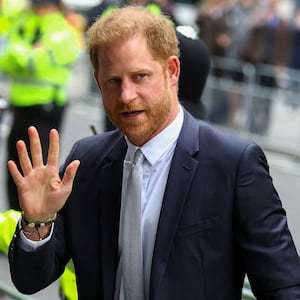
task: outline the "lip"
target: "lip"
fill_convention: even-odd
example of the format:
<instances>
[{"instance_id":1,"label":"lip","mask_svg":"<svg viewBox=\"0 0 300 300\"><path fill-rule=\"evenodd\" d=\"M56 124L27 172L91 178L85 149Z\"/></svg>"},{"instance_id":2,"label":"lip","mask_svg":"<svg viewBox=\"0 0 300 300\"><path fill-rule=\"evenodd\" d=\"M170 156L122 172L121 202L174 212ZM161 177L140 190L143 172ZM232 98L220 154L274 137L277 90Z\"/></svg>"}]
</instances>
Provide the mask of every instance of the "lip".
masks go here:
<instances>
[{"instance_id":1,"label":"lip","mask_svg":"<svg viewBox=\"0 0 300 300\"><path fill-rule=\"evenodd\" d=\"M122 113L122 116L127 119L131 119L129 120L139 118L144 112L144 110L136 110L134 111L127 111Z\"/></svg>"}]
</instances>

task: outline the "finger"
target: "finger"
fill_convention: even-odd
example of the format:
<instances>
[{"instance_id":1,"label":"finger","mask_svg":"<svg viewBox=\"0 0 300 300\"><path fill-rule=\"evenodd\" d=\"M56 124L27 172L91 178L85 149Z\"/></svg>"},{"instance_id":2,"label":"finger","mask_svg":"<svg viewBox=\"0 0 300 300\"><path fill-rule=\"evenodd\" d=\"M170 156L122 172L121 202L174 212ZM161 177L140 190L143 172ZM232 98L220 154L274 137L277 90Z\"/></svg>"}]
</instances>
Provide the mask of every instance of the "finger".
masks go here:
<instances>
[{"instance_id":1,"label":"finger","mask_svg":"<svg viewBox=\"0 0 300 300\"><path fill-rule=\"evenodd\" d=\"M28 133L30 142L30 148L32 160L32 165L35 167L39 167L43 166L43 161L42 148L38 131L37 130L34 126L30 126L28 129Z\"/></svg>"},{"instance_id":2,"label":"finger","mask_svg":"<svg viewBox=\"0 0 300 300\"><path fill-rule=\"evenodd\" d=\"M62 184L69 194L71 192L73 184L73 182L79 166L80 165L80 161L78 160L74 160L68 165L66 169L62 180Z\"/></svg>"},{"instance_id":3,"label":"finger","mask_svg":"<svg viewBox=\"0 0 300 300\"><path fill-rule=\"evenodd\" d=\"M20 185L23 178L23 177L14 161L10 160L9 160L7 164L9 172L11 175L16 185L18 186Z\"/></svg>"},{"instance_id":4,"label":"finger","mask_svg":"<svg viewBox=\"0 0 300 300\"><path fill-rule=\"evenodd\" d=\"M55 129L53 129L50 131L49 138L50 139L49 144L48 157L47 164L55 167L58 168L59 160L59 135L57 130Z\"/></svg>"},{"instance_id":5,"label":"finger","mask_svg":"<svg viewBox=\"0 0 300 300\"><path fill-rule=\"evenodd\" d=\"M25 175L29 174L32 170L32 164L27 150L26 145L24 141L20 140L21 141L18 141L16 145L19 161L20 165L24 175Z\"/></svg>"}]
</instances>

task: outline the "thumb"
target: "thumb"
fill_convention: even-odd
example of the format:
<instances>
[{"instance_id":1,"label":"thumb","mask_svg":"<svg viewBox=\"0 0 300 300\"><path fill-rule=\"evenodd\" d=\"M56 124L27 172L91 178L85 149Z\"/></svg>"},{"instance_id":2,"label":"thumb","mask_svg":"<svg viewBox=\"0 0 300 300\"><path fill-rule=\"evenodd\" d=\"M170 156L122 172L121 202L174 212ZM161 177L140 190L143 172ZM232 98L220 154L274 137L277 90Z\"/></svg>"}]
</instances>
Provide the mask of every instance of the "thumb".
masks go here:
<instances>
[{"instance_id":1,"label":"thumb","mask_svg":"<svg viewBox=\"0 0 300 300\"><path fill-rule=\"evenodd\" d=\"M64 175L62 179L62 185L69 190L70 193L73 185L73 182L77 172L78 168L80 164L80 161L78 160L74 160L68 165L65 171Z\"/></svg>"}]
</instances>

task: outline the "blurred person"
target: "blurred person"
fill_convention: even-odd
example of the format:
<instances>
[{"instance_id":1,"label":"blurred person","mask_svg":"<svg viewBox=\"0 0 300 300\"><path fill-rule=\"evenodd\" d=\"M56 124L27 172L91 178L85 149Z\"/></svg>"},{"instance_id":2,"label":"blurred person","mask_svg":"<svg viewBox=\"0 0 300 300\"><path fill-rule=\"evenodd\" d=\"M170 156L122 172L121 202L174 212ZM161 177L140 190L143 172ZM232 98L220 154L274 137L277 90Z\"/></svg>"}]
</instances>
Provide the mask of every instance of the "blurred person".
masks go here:
<instances>
[{"instance_id":1,"label":"blurred person","mask_svg":"<svg viewBox=\"0 0 300 300\"><path fill-rule=\"evenodd\" d=\"M256 64L266 64L279 67L283 67L287 65L290 50L291 32L289 24L289 21L282 17L278 10L279 0L267 0L262 10L256 19L256 22L252 24L250 35L241 55L241 58L246 61Z\"/></svg>"},{"instance_id":2,"label":"blurred person","mask_svg":"<svg viewBox=\"0 0 300 300\"><path fill-rule=\"evenodd\" d=\"M0 57L2 52L3 52L5 48L7 43L8 35L10 28L17 18L19 14L26 10L28 4L26 0L0 0ZM8 103L7 98L4 92L0 90L0 130L3 120L4 114L8 107ZM5 75L0 70L0 80L6 80ZM2 139L2 132L0 132L0 144Z\"/></svg>"},{"instance_id":3,"label":"blurred person","mask_svg":"<svg viewBox=\"0 0 300 300\"><path fill-rule=\"evenodd\" d=\"M225 53L226 57L228 57L236 59L240 59L241 52L245 44L248 40L250 32L253 26L257 21L258 17L259 19L260 12L263 8L263 6L259 0L238 0L233 2L228 10L227 23L229 28L230 42L227 48Z\"/></svg>"},{"instance_id":4,"label":"blurred person","mask_svg":"<svg viewBox=\"0 0 300 300\"><path fill-rule=\"evenodd\" d=\"M271 116L272 98L275 90L278 86L278 80L281 76L282 72L287 67L291 48L292 33L289 21L282 17L278 10L279 0L269 0L265 2L265 7L261 12L257 20L253 25L250 32L249 37L242 50L241 56L241 60L255 64L257 74L256 83L263 89L265 93L254 98L251 111L249 113L250 118L249 123L249 130L254 133L262 135L267 135Z\"/></svg>"},{"instance_id":5,"label":"blurred person","mask_svg":"<svg viewBox=\"0 0 300 300\"><path fill-rule=\"evenodd\" d=\"M10 108L12 113L12 122L8 140L8 159L17 159L15 144L19 139L24 139L28 144L27 131L28 126L33 125L39 129L42 143L46 148L44 154L46 158L48 143L48 133L51 128L60 129L67 101L66 88L71 72L71 67L79 55L80 45L77 34L67 22L63 13L64 8L62 3L58 0L31 0L32 9L25 11L17 18L9 32L7 45L0 57L0 70L11 78L11 83L9 99ZM8 199L10 208L19 209L17 191L12 179L8 173L7 180Z\"/></svg>"},{"instance_id":6,"label":"blurred person","mask_svg":"<svg viewBox=\"0 0 300 300\"><path fill-rule=\"evenodd\" d=\"M199 35L207 45L212 56L223 63L215 64L211 72L216 78L224 78L231 81L239 83L241 75L237 70L238 62L230 59L240 60L242 50L249 37L249 33L258 14L261 5L259 0L233 0L229 1L219 0L204 0L198 7L198 14L197 23L199 30ZM217 88L213 90L212 103L210 103L211 107L207 115L207 120L211 122L220 124L231 127L235 127L237 125L239 118L237 118L241 102L241 96L239 92L235 90L235 86L229 91L224 91Z\"/></svg>"},{"instance_id":7,"label":"blurred person","mask_svg":"<svg viewBox=\"0 0 300 300\"><path fill-rule=\"evenodd\" d=\"M241 128L244 120L243 114L245 95L239 91L242 83L249 83L249 74L245 74L244 63L241 59L241 54L244 48L244 46L248 41L250 36L251 30L256 23L263 8L261 1L257 0L238 0L233 2L227 14L228 33L230 37L230 42L227 48L224 56L230 59L234 59L238 68L234 68L234 64L228 66L227 72L224 77L225 77L232 81L232 86L230 90L227 94L228 98L228 115L226 125L232 128Z\"/></svg>"},{"instance_id":8,"label":"blurred person","mask_svg":"<svg viewBox=\"0 0 300 300\"><path fill-rule=\"evenodd\" d=\"M194 299L241 299L243 281L246 273L257 300L295 300L300 298L300 261L287 222L286 214L270 176L268 163L262 150L257 144L220 131L208 124L197 120L180 105L178 94L178 82L180 74L179 47L174 25L166 16L153 14L144 7L128 7L118 9L98 19L88 31L88 49L106 112L118 129L82 139L76 143L59 172L59 135L56 129L51 130L48 160L45 166L37 129L31 126L28 130L32 160L23 141L17 143L21 169L12 161L8 161L8 167L18 188L20 205L23 211L9 249L9 260L12 279L19 291L30 294L44 288L60 276L69 260L73 259L79 299L128 299L133 300L154 299L171 300ZM131 169L141 168L142 190L134 197L126 198ZM145 157L143 162L130 163L137 152ZM133 201L137 216L129 216L127 208ZM139 269L133 280L128 277L130 267ZM134 222L131 234L129 222Z\"/></svg>"},{"instance_id":9,"label":"blurred person","mask_svg":"<svg viewBox=\"0 0 300 300\"><path fill-rule=\"evenodd\" d=\"M203 0L197 8L198 9L196 21L199 36L204 42L207 45L210 55L215 56L224 56L231 42L231 38L229 30L230 29L228 21L228 13L231 7L235 0Z\"/></svg>"},{"instance_id":10,"label":"blurred person","mask_svg":"<svg viewBox=\"0 0 300 300\"><path fill-rule=\"evenodd\" d=\"M203 0L197 8L198 12L197 13L196 23L198 28L198 33L199 37L205 44L212 58L216 57L225 58L228 50L231 44L230 27L228 20L228 16L231 7L236 0ZM210 105L210 109L207 114L207 120L214 123L223 124L227 123L229 111L229 100L227 95L222 91L214 89L213 93L212 102ZM218 68L213 68L211 71L213 76L219 77L225 77L228 75L226 69Z\"/></svg>"}]
</instances>

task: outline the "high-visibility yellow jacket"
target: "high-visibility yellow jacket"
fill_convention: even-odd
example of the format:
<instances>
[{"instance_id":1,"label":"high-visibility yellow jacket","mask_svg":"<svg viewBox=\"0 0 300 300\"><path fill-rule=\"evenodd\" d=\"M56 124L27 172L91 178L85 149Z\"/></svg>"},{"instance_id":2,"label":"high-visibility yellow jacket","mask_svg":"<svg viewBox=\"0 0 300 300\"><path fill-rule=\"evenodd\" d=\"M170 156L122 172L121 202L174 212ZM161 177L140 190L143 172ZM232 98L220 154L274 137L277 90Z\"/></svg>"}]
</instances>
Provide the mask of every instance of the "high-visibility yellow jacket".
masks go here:
<instances>
[{"instance_id":1,"label":"high-visibility yellow jacket","mask_svg":"<svg viewBox=\"0 0 300 300\"><path fill-rule=\"evenodd\" d=\"M14 210L10 209L10 210L4 212L0 212L0 251L7 255L8 253L9 245L15 232L18 221L21 216L21 212ZM75 273L72 261L70 261L67 265L64 272L61 276L59 280L60 280L60 287L66 299L71 300L77 300L78 298Z\"/></svg>"},{"instance_id":2,"label":"high-visibility yellow jacket","mask_svg":"<svg viewBox=\"0 0 300 300\"><path fill-rule=\"evenodd\" d=\"M17 223L21 215L21 213L12 209L4 212L0 212L0 251L6 254L7 255L8 253L9 245L14 233L15 232Z\"/></svg>"},{"instance_id":3,"label":"high-visibility yellow jacket","mask_svg":"<svg viewBox=\"0 0 300 300\"><path fill-rule=\"evenodd\" d=\"M81 50L81 46L76 32L66 20L63 13L56 12L41 16L36 15L33 11L28 10L21 13L15 21L9 32L7 45L0 55L0 70L9 76L12 80L10 98L10 102L12 106L23 107L42 104L47 104L54 102L58 105L62 105L67 101L66 87L70 77L71 70L71 64L75 62L79 55Z\"/></svg>"}]
</instances>

